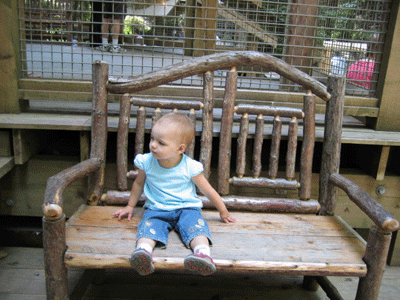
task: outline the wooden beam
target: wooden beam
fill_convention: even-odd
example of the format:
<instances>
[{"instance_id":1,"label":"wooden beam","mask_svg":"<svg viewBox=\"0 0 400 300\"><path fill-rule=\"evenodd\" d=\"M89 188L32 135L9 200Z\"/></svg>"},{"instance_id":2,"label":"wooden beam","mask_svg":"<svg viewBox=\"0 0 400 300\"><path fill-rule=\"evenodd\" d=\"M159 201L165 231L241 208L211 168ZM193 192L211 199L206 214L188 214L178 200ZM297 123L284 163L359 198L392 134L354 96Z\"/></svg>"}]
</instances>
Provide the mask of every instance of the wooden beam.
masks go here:
<instances>
[{"instance_id":1,"label":"wooden beam","mask_svg":"<svg viewBox=\"0 0 400 300\"><path fill-rule=\"evenodd\" d=\"M91 102L92 98L91 89L91 82L81 81L53 80L41 79L19 79L19 99L39 100L70 101ZM292 92L249 90L239 89L237 92L237 103L246 103L276 106L284 105L289 107L302 108L303 98L304 94ZM158 97L176 99L202 100L202 94L203 90L201 86L177 86L162 85L143 92L138 92L136 96L142 95L145 97ZM371 98L356 96L345 96L345 115L368 117L377 118L379 110L379 100L376 98ZM224 88L214 88L214 107L222 107L222 101L224 93ZM325 109L325 103L317 97L317 113L324 113ZM108 102L119 103L119 99L120 95L112 94L108 94Z\"/></svg>"},{"instance_id":2,"label":"wooden beam","mask_svg":"<svg viewBox=\"0 0 400 300\"><path fill-rule=\"evenodd\" d=\"M390 146L382 146L382 149L379 162L378 168L376 176L376 180L384 180L386 169L387 164L390 150Z\"/></svg>"},{"instance_id":3,"label":"wooden beam","mask_svg":"<svg viewBox=\"0 0 400 300\"><path fill-rule=\"evenodd\" d=\"M13 137L13 142L14 152L15 164L20 165L25 163L40 150L41 145L40 140L36 134L35 135L33 131L20 129L12 129Z\"/></svg>"},{"instance_id":4,"label":"wooden beam","mask_svg":"<svg viewBox=\"0 0 400 300\"><path fill-rule=\"evenodd\" d=\"M392 2L391 17L389 21L388 33L385 40L385 46L382 58L382 62L379 80L378 83L378 97L381 101L378 118L376 119L375 129L385 131L400 131L400 120L399 116L400 106L400 102L398 96L400 93L400 73L398 69L400 58L400 15L399 2L397 1Z\"/></svg>"},{"instance_id":5,"label":"wooden beam","mask_svg":"<svg viewBox=\"0 0 400 300\"><path fill-rule=\"evenodd\" d=\"M195 25L194 38L195 36L194 45L194 56L198 56L207 55L215 52L214 50L215 46L216 36L217 14L218 9L217 8L218 4L218 0L202 0L200 6L196 7Z\"/></svg>"},{"instance_id":6,"label":"wooden beam","mask_svg":"<svg viewBox=\"0 0 400 300\"><path fill-rule=\"evenodd\" d=\"M242 29L258 38L267 44L273 45L274 49L277 45L277 37L268 32L260 27L257 22L254 22L248 19L243 15L228 7L220 3L218 5L219 9L218 10L218 15L231 22L232 22Z\"/></svg>"},{"instance_id":7,"label":"wooden beam","mask_svg":"<svg viewBox=\"0 0 400 300\"><path fill-rule=\"evenodd\" d=\"M288 35L286 43L286 54L285 61L290 64L297 67L304 72L311 75L312 69L313 46L314 48L317 40L316 31L318 19L318 5L319 1L315 0L293 0L289 6L288 21L289 19L288 30Z\"/></svg>"},{"instance_id":8,"label":"wooden beam","mask_svg":"<svg viewBox=\"0 0 400 300\"><path fill-rule=\"evenodd\" d=\"M89 159L90 155L90 141L91 137L90 136L90 132L86 131L81 131L80 134L80 161L83 161Z\"/></svg>"},{"instance_id":9,"label":"wooden beam","mask_svg":"<svg viewBox=\"0 0 400 300\"><path fill-rule=\"evenodd\" d=\"M1 39L0 48L0 89L1 93L0 108L0 113L16 113L20 112L18 97L18 73L17 66L21 64L21 61L19 53L20 46L18 44L19 38L18 27L18 14L16 1L1 1L0 4L0 41ZM8 2L9 5L4 4L4 2Z\"/></svg>"}]
</instances>

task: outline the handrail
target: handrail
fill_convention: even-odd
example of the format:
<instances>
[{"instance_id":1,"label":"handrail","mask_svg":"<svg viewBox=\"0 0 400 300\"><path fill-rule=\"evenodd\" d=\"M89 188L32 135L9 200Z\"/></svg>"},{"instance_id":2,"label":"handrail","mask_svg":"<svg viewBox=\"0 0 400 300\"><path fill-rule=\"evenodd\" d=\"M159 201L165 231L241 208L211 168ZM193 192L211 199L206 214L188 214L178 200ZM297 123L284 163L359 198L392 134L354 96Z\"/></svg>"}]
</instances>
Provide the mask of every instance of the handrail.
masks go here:
<instances>
[{"instance_id":1,"label":"handrail","mask_svg":"<svg viewBox=\"0 0 400 300\"><path fill-rule=\"evenodd\" d=\"M330 99L330 95L327 91L325 86L315 79L303 72L297 69L280 59L267 54L254 51L232 51L228 52L220 53L199 57L176 64L158 69L156 71L132 77L130 80L122 83L117 81L109 81L107 87L109 93L134 93L184 78L190 76L220 69L230 69L231 67L252 66L261 67L267 69L267 71L273 71L313 92L317 96L326 101Z\"/></svg>"},{"instance_id":2,"label":"handrail","mask_svg":"<svg viewBox=\"0 0 400 300\"><path fill-rule=\"evenodd\" d=\"M346 192L351 201L355 203L362 211L366 213L371 220L385 233L393 232L399 229L399 221L392 216L383 206L378 203L367 193L360 188L360 187L350 180L339 174L332 174L329 179L329 181Z\"/></svg>"},{"instance_id":3,"label":"handrail","mask_svg":"<svg viewBox=\"0 0 400 300\"><path fill-rule=\"evenodd\" d=\"M77 180L80 179L97 170L101 167L101 160L97 158L93 158L84 161L65 170L51 177L47 181L47 183L44 200L43 207L42 206L44 217L49 220L56 220L60 219L63 215L63 193L66 188L71 184Z\"/></svg>"}]
</instances>

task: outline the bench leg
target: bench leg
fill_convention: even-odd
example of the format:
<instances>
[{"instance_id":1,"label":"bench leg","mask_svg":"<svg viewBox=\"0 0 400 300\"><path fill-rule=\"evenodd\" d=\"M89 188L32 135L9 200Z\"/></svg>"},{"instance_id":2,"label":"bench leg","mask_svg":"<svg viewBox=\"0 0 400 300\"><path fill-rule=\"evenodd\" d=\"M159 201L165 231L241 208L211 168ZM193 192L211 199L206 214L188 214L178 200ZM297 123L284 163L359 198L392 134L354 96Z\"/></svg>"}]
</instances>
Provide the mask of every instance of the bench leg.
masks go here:
<instances>
[{"instance_id":1,"label":"bench leg","mask_svg":"<svg viewBox=\"0 0 400 300\"><path fill-rule=\"evenodd\" d=\"M103 284L106 280L106 276L105 269L88 269L84 271L84 272L79 280L79 281L73 290L70 295L70 299L73 300L82 299L84 296L87 290L91 284L98 285L99 285Z\"/></svg>"},{"instance_id":2,"label":"bench leg","mask_svg":"<svg viewBox=\"0 0 400 300\"><path fill-rule=\"evenodd\" d=\"M323 276L304 276L304 278L302 286L303 288L309 291L317 291L320 286L325 292L329 299L334 300L343 300L343 298L335 287L329 280L327 277Z\"/></svg>"},{"instance_id":3,"label":"bench leg","mask_svg":"<svg viewBox=\"0 0 400 300\"><path fill-rule=\"evenodd\" d=\"M366 250L364 260L367 266L367 273L366 277L360 278L356 298L356 300L368 299L369 300L374 300L378 299L379 292L383 275L385 269L391 238L391 232L390 234L379 232L376 228L372 227L369 232Z\"/></svg>"},{"instance_id":4,"label":"bench leg","mask_svg":"<svg viewBox=\"0 0 400 300\"><path fill-rule=\"evenodd\" d=\"M302 284L302 288L309 291L314 291L314 292L318 290L319 286L319 284L318 284L315 276L304 276L303 282Z\"/></svg>"},{"instance_id":5,"label":"bench leg","mask_svg":"<svg viewBox=\"0 0 400 300\"><path fill-rule=\"evenodd\" d=\"M64 254L66 249L65 230L65 214L61 219L54 221L43 218L43 236L44 260L46 279L46 287L47 299L59 299L61 300L68 299L68 284L67 269L64 264Z\"/></svg>"},{"instance_id":6,"label":"bench leg","mask_svg":"<svg viewBox=\"0 0 400 300\"><path fill-rule=\"evenodd\" d=\"M330 281L326 276L319 276L321 277L316 277L317 282L325 292L329 299L334 300L344 300L344 299L340 294L336 288Z\"/></svg>"}]
</instances>

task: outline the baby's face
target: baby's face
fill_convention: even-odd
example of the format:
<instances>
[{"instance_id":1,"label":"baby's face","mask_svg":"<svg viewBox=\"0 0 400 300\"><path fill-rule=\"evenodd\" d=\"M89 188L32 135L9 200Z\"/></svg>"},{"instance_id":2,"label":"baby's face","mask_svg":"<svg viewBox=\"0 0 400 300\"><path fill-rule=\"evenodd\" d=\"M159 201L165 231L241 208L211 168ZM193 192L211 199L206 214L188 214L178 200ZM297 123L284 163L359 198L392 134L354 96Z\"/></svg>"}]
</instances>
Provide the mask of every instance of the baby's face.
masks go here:
<instances>
[{"instance_id":1,"label":"baby's face","mask_svg":"<svg viewBox=\"0 0 400 300\"><path fill-rule=\"evenodd\" d=\"M154 157L159 160L168 160L175 159L181 155L184 149L182 149L181 136L180 138L179 134L170 128L160 125L156 124L153 128L151 133L150 146L150 150Z\"/></svg>"}]
</instances>

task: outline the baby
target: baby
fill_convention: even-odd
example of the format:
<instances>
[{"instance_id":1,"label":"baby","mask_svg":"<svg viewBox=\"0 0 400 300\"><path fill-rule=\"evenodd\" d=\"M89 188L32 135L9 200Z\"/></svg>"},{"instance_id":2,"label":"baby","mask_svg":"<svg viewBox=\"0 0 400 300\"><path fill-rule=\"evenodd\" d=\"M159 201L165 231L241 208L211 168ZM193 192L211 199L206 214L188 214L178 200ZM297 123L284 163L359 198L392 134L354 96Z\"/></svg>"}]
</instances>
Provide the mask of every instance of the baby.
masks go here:
<instances>
[{"instance_id":1,"label":"baby","mask_svg":"<svg viewBox=\"0 0 400 300\"><path fill-rule=\"evenodd\" d=\"M138 247L132 254L130 261L133 268L141 275L151 274L155 270L152 259L153 248L165 248L168 240L169 231L173 229L180 234L182 240L187 247L192 249L193 253L185 258L184 262L185 268L202 275L209 275L217 271L210 254L211 236L206 222L201 215L202 201L197 197L196 186L207 198L211 200L218 210L221 218L226 223L237 222L230 215L220 196L204 177L202 164L183 154L194 138L194 126L188 117L179 113L171 113L162 117L155 123L151 132L150 153L137 155L134 162L138 170L138 175L133 184L128 204L125 208L116 211L113 215L120 219L125 215L131 220L134 209L143 191L146 197L144 216L138 227L136 242Z\"/></svg>"}]
</instances>

